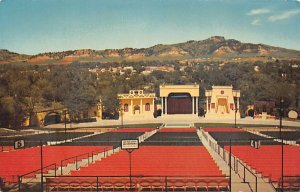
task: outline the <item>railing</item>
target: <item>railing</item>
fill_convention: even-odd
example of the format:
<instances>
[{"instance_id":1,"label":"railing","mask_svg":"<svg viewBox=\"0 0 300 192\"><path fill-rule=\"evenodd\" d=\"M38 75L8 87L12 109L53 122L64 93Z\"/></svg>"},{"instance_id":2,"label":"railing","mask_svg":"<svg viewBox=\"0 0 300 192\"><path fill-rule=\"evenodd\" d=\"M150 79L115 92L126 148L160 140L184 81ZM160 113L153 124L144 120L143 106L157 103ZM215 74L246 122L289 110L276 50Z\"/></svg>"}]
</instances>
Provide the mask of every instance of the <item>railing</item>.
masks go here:
<instances>
[{"instance_id":1,"label":"railing","mask_svg":"<svg viewBox=\"0 0 300 192\"><path fill-rule=\"evenodd\" d=\"M2 144L1 148L1 152L8 152L14 150L14 147L12 146L3 146Z\"/></svg>"},{"instance_id":2,"label":"railing","mask_svg":"<svg viewBox=\"0 0 300 192\"><path fill-rule=\"evenodd\" d=\"M78 161L77 163L78 157L81 157L87 155L88 163L89 165L89 153L83 153L85 154L81 154L76 156L71 157L61 160L60 166L61 174L62 175L63 175L63 171L62 166L63 168L63 162L73 159L75 159L75 167L77 171L78 169Z\"/></svg>"},{"instance_id":3,"label":"railing","mask_svg":"<svg viewBox=\"0 0 300 192\"><path fill-rule=\"evenodd\" d=\"M297 176L291 175L284 175L284 178L282 183L282 178L277 182L277 186L275 186L273 187L279 191L281 191L282 188L287 191L299 191L300 189L300 177L298 174ZM282 185L283 182L283 187Z\"/></svg>"},{"instance_id":4,"label":"railing","mask_svg":"<svg viewBox=\"0 0 300 192\"><path fill-rule=\"evenodd\" d=\"M202 189L213 191L229 191L229 181L228 176L201 176L197 177L193 176L192 177L186 176L187 177L177 176L144 176L136 175L131 177L131 179L127 176L68 176L46 177L46 192L54 191L57 189L69 191L136 191L143 191L148 189L148 191L168 191L172 190L177 191L199 191Z\"/></svg>"},{"instance_id":5,"label":"railing","mask_svg":"<svg viewBox=\"0 0 300 192\"><path fill-rule=\"evenodd\" d=\"M104 153L104 157L106 157L108 155L107 152L108 150L106 149L109 147L106 147L106 148L92 151L91 154L92 162L94 162L93 156L97 154L97 152L103 152ZM114 148L112 148L113 152L114 154Z\"/></svg>"},{"instance_id":6,"label":"railing","mask_svg":"<svg viewBox=\"0 0 300 192\"><path fill-rule=\"evenodd\" d=\"M252 191L257 192L258 190L258 178L256 174L250 169L240 160L235 156L227 151L219 145L216 143L209 140L209 144L212 149L230 166L230 163L233 163L233 166L231 166L232 170L242 178L244 183L247 183L246 175L246 171L252 175L254 177L255 181L255 186L253 190L251 186L252 185L249 185L252 190ZM243 168L243 174L242 176L239 172L239 166L240 164ZM231 155L231 161L229 160L230 156ZM233 162L232 160L233 158Z\"/></svg>"},{"instance_id":7,"label":"railing","mask_svg":"<svg viewBox=\"0 0 300 192\"><path fill-rule=\"evenodd\" d=\"M26 184L24 183L23 182L23 178L25 177L31 180L33 180L36 176L36 174L42 173L42 171L43 169L43 174L48 171L53 169L54 171L54 177L58 176L57 175L56 171L57 169L57 164L55 163L48 165L44 167L41 169L41 168L18 176L18 191L21 192L22 190L22 185ZM29 181L25 182L27 183L31 182ZM53 167L52 169L50 168Z\"/></svg>"},{"instance_id":8,"label":"railing","mask_svg":"<svg viewBox=\"0 0 300 192\"><path fill-rule=\"evenodd\" d=\"M234 165L234 170L236 173L237 174L242 178L243 178L243 182L245 183L247 182L246 179L246 169L247 171L247 172L251 174L255 179L255 188L254 188L255 190L253 191L257 192L258 190L258 178L256 174L254 173L247 167L238 159L235 157L233 158L235 159L234 162L236 161L236 163ZM243 176L240 175L239 170L239 166L240 164L243 168ZM251 185L250 186L251 188Z\"/></svg>"}]
</instances>

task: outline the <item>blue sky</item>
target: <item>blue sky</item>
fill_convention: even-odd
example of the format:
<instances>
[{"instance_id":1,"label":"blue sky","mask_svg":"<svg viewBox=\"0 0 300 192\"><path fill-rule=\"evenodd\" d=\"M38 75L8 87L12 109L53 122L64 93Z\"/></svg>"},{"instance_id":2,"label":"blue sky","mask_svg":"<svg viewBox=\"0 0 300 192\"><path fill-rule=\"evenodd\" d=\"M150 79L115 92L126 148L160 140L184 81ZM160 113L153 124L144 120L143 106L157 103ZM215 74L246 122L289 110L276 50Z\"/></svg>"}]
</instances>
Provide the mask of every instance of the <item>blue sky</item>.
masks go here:
<instances>
[{"instance_id":1,"label":"blue sky","mask_svg":"<svg viewBox=\"0 0 300 192\"><path fill-rule=\"evenodd\" d=\"M157 44L168 44L184 42L190 40L202 40L216 35L223 36L227 39L235 39L243 42L260 43L300 50L300 0L0 0L0 48L20 53L34 54L44 52L69 50L89 48L99 50L103 49L131 47L136 48L148 47Z\"/></svg>"}]
</instances>

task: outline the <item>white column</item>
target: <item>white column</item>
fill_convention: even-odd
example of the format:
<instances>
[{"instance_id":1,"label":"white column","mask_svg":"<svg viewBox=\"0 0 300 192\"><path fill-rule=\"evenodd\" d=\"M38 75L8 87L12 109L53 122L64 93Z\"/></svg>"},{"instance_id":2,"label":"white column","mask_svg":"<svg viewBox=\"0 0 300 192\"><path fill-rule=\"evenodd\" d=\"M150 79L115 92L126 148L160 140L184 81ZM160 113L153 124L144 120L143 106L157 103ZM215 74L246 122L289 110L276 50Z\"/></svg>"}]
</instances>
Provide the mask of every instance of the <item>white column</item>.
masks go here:
<instances>
[{"instance_id":1,"label":"white column","mask_svg":"<svg viewBox=\"0 0 300 192\"><path fill-rule=\"evenodd\" d=\"M196 97L196 114L198 117L198 110L199 106L198 101L198 97Z\"/></svg>"},{"instance_id":2,"label":"white column","mask_svg":"<svg viewBox=\"0 0 300 192\"><path fill-rule=\"evenodd\" d=\"M133 115L134 114L133 109L133 99L131 99L131 114Z\"/></svg>"},{"instance_id":3,"label":"white column","mask_svg":"<svg viewBox=\"0 0 300 192\"><path fill-rule=\"evenodd\" d=\"M239 111L239 104L240 106L239 101L239 97L237 97L237 108Z\"/></svg>"},{"instance_id":4,"label":"white column","mask_svg":"<svg viewBox=\"0 0 300 192\"><path fill-rule=\"evenodd\" d=\"M194 103L195 97L192 97L192 114L194 114L195 110L194 111L195 106Z\"/></svg>"},{"instance_id":5,"label":"white column","mask_svg":"<svg viewBox=\"0 0 300 192\"><path fill-rule=\"evenodd\" d=\"M165 114L169 114L167 112L167 106L168 102L167 101L167 97L165 97Z\"/></svg>"},{"instance_id":6,"label":"white column","mask_svg":"<svg viewBox=\"0 0 300 192\"><path fill-rule=\"evenodd\" d=\"M206 100L206 110L207 108L206 112L208 113L209 109L208 108L208 103L209 105L208 100L209 102L208 97L207 95Z\"/></svg>"},{"instance_id":7,"label":"white column","mask_svg":"<svg viewBox=\"0 0 300 192\"><path fill-rule=\"evenodd\" d=\"M162 116L164 113L164 97L161 97L161 104Z\"/></svg>"},{"instance_id":8,"label":"white column","mask_svg":"<svg viewBox=\"0 0 300 192\"><path fill-rule=\"evenodd\" d=\"M140 99L140 114L143 114L143 108L142 99Z\"/></svg>"},{"instance_id":9,"label":"white column","mask_svg":"<svg viewBox=\"0 0 300 192\"><path fill-rule=\"evenodd\" d=\"M155 99L153 99L152 106L152 112L154 112L155 108Z\"/></svg>"}]
</instances>

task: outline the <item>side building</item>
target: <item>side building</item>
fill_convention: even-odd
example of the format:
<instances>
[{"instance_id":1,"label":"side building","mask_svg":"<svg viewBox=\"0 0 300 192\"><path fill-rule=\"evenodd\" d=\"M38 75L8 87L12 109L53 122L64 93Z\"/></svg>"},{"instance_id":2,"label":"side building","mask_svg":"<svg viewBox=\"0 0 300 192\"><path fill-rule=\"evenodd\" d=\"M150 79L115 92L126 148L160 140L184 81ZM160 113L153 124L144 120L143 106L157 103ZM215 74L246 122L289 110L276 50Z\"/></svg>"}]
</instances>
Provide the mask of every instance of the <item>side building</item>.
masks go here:
<instances>
[{"instance_id":1,"label":"side building","mask_svg":"<svg viewBox=\"0 0 300 192\"><path fill-rule=\"evenodd\" d=\"M212 86L212 90L207 90L205 91L206 101L206 113L205 117L208 118L235 118L236 114L236 118L240 118L239 106L240 90L233 90L233 86Z\"/></svg>"},{"instance_id":2,"label":"side building","mask_svg":"<svg viewBox=\"0 0 300 192\"><path fill-rule=\"evenodd\" d=\"M120 103L120 117L118 118L154 118L153 114L155 110L155 93L146 93L145 94L143 90L130 90L128 94L118 94L118 98Z\"/></svg>"}]
</instances>

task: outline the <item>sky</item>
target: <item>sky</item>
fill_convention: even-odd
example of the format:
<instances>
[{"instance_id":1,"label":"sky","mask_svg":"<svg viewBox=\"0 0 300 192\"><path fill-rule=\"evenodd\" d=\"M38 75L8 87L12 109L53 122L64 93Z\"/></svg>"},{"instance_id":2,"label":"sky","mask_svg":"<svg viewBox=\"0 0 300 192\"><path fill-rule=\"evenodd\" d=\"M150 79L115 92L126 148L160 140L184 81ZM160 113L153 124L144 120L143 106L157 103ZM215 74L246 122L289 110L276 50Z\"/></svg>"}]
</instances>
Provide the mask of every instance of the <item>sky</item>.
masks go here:
<instances>
[{"instance_id":1,"label":"sky","mask_svg":"<svg viewBox=\"0 0 300 192\"><path fill-rule=\"evenodd\" d=\"M160 44L168 44L179 43L191 40L203 40L213 36L223 36L227 39L235 39L243 42L260 43L292 49L300 50L300 0L0 0L0 48L19 53L32 54L80 49L94 49L98 50L109 49L116 49L129 47L136 48L144 48Z\"/></svg>"}]
</instances>

